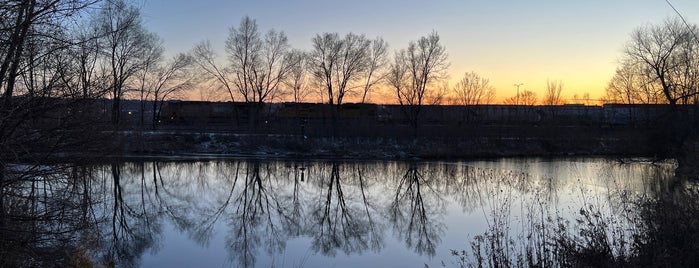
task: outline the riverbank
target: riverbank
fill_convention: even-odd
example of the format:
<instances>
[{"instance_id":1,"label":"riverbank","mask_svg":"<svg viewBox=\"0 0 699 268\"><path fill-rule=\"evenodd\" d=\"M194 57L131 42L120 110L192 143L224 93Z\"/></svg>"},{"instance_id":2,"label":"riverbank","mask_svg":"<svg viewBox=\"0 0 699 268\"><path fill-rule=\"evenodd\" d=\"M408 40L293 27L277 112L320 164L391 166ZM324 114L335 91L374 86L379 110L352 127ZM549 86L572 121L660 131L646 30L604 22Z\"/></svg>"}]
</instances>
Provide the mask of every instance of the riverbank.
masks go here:
<instances>
[{"instance_id":1,"label":"riverbank","mask_svg":"<svg viewBox=\"0 0 699 268\"><path fill-rule=\"evenodd\" d=\"M505 133L499 135L471 133L467 133L460 137L426 137L406 138L384 137L318 137L302 135L260 134L248 134L217 132L151 131L134 131L118 132L115 139L115 148L111 155L156 157L175 155L179 156L196 155L207 157L255 157L278 158L379 159L454 159L533 156L544 157L569 156L656 156L650 135L645 132L622 129L600 131L581 128L538 129L542 135L536 135L529 132L519 132Z\"/></svg>"}]
</instances>

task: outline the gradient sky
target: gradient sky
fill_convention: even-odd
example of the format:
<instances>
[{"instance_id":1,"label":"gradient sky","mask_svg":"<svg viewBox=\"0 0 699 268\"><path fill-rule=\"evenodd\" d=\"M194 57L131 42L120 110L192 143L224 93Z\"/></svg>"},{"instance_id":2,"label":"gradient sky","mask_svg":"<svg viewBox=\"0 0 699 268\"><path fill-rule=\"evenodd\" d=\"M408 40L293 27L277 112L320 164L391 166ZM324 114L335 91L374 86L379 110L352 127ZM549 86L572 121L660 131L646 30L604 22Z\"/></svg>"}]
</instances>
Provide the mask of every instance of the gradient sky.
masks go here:
<instances>
[{"instance_id":1,"label":"gradient sky","mask_svg":"<svg viewBox=\"0 0 699 268\"><path fill-rule=\"evenodd\" d=\"M438 32L449 54L452 85L467 71L474 71L489 79L497 91L498 98L513 96L516 90L513 84L523 83L521 90L534 90L541 98L547 80L561 80L564 85L563 96L570 99L575 94L589 93L592 98L599 98L612 75L632 31L640 26L659 23L676 14L664 0L599 0L573 1L557 0L503 1L443 0L426 1L412 0L285 0L227 0L174 1L170 0L143 0L142 13L146 27L163 38L168 53L187 52L198 42L208 39L220 55L224 55L223 45L230 27L238 25L242 17L247 15L256 19L261 31L265 32L272 28L286 32L293 47L309 50L311 46L310 40L315 34L325 32L362 33L371 38L381 36L389 43L391 51L407 47L408 42L428 34L433 30ZM699 22L699 0L672 0L671 2L691 24Z\"/></svg>"}]
</instances>

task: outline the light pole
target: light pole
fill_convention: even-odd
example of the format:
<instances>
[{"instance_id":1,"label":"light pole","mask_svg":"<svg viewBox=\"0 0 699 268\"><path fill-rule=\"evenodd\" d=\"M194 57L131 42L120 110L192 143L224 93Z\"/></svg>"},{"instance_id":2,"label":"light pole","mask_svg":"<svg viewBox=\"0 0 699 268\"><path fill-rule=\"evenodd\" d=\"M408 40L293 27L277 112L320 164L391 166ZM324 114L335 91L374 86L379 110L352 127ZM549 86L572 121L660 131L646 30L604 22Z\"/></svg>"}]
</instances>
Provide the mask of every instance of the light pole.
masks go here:
<instances>
[{"instance_id":1,"label":"light pole","mask_svg":"<svg viewBox=\"0 0 699 268\"><path fill-rule=\"evenodd\" d=\"M513 85L516 87L517 90L516 93L516 101L515 105L519 105L519 97L520 97L519 93L519 89L522 84L523 86L523 83L517 83Z\"/></svg>"}]
</instances>

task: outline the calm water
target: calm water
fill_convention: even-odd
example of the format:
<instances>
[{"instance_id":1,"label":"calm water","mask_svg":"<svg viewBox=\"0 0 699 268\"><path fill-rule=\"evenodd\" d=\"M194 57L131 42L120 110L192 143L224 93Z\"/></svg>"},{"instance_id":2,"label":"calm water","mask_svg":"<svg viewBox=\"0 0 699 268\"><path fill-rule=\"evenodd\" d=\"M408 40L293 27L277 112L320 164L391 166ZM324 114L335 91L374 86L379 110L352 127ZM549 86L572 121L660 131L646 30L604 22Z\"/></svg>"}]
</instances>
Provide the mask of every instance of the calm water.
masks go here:
<instances>
[{"instance_id":1,"label":"calm water","mask_svg":"<svg viewBox=\"0 0 699 268\"><path fill-rule=\"evenodd\" d=\"M53 211L61 218L42 228L46 243L74 245L99 262L125 267L422 267L456 266L451 250L471 249L471 239L495 226L506 226L500 229L517 237L533 214L573 219L583 206L593 205L610 214L618 213L621 200L630 195L653 195L665 188L673 174L673 165L642 163L622 164L614 160L595 158L576 159L506 159L486 161L447 162L366 162L224 160L195 162L151 162L125 163L88 167L65 167L65 177L38 180L20 190L36 197L30 211ZM54 230L62 235L50 234Z\"/></svg>"}]
</instances>

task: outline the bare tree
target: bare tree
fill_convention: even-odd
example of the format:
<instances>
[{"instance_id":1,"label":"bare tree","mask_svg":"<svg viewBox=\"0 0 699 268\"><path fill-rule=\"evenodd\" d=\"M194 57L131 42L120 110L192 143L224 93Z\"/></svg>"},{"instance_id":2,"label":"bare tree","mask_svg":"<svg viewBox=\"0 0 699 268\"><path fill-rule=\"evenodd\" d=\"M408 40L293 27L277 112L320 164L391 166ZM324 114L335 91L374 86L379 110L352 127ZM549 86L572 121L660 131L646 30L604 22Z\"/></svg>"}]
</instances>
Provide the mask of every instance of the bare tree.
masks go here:
<instances>
[{"instance_id":1,"label":"bare tree","mask_svg":"<svg viewBox=\"0 0 699 268\"><path fill-rule=\"evenodd\" d=\"M142 103L141 120L141 124L143 124L143 118L145 101L150 101L152 106L152 112L151 123L153 128L157 128L161 109L164 102L178 93L190 88L195 82L195 79L190 69L193 62L191 55L180 53L164 63L160 59L150 64L142 70L140 85L140 95Z\"/></svg>"},{"instance_id":2,"label":"bare tree","mask_svg":"<svg viewBox=\"0 0 699 268\"><path fill-rule=\"evenodd\" d=\"M75 96L71 84L75 79L73 62L69 52L76 42L68 32L73 17L79 17L93 1L24 0L24 1L0 1L0 95L0 192L0 244L7 245L20 244L23 252L51 252L50 236L59 238L63 235L52 235L45 231L48 226L62 226L57 229L68 228L71 217L62 217L57 221L53 215L70 215L62 204L70 204L66 201L49 197L42 201L35 196L40 183L44 183L42 187L57 189L53 183L61 168L45 168L46 158L52 153L85 148L99 139L91 131L91 127L82 121L77 121L79 108L71 97ZM2 264L9 266L46 266L35 253L15 255L4 250L11 247L3 247ZM22 168L6 168L6 163L23 163ZM20 210L19 215L7 216Z\"/></svg>"},{"instance_id":3,"label":"bare tree","mask_svg":"<svg viewBox=\"0 0 699 268\"><path fill-rule=\"evenodd\" d=\"M614 75L605 89L605 94L602 101L609 103L644 104L650 104L666 102L668 100L662 95L662 91L657 83L653 83L648 77L653 76L647 73L652 71L644 64L640 64L626 59L616 70Z\"/></svg>"},{"instance_id":4,"label":"bare tree","mask_svg":"<svg viewBox=\"0 0 699 268\"><path fill-rule=\"evenodd\" d=\"M302 102L311 93L307 88L307 80L308 56L305 52L295 49L290 51L288 55L289 67L289 72L283 84L288 88L286 94L291 95L292 102Z\"/></svg>"},{"instance_id":5,"label":"bare tree","mask_svg":"<svg viewBox=\"0 0 699 268\"><path fill-rule=\"evenodd\" d=\"M562 98L561 93L563 88L563 84L560 80L558 81L551 81L547 80L545 95L542 104L547 105L560 105L564 104L564 100Z\"/></svg>"},{"instance_id":6,"label":"bare tree","mask_svg":"<svg viewBox=\"0 0 699 268\"><path fill-rule=\"evenodd\" d=\"M69 42L63 34L66 19L82 11L94 2L77 0L69 1L47 0L25 0L23 1L4 1L0 6L0 41L0 87L5 105L10 106L17 79L22 71L21 66L27 55L24 51L31 39L35 44L41 40L51 42L59 45L51 46L51 51L45 51L41 56L57 55L59 51L63 51Z\"/></svg>"},{"instance_id":7,"label":"bare tree","mask_svg":"<svg viewBox=\"0 0 699 268\"><path fill-rule=\"evenodd\" d=\"M144 126L145 119L146 101L149 100L153 92L153 89L151 84L153 74L162 60L164 49L162 45L162 41L156 35L153 46L148 47L146 52L144 54L142 69L138 70L136 78L138 86L137 92L140 103L140 127Z\"/></svg>"},{"instance_id":8,"label":"bare tree","mask_svg":"<svg viewBox=\"0 0 699 268\"><path fill-rule=\"evenodd\" d=\"M582 96L575 94L573 95L572 100L579 104L588 105L590 105L596 102L599 102L599 100L595 100L591 99L590 95L588 92L584 92Z\"/></svg>"},{"instance_id":9,"label":"bare tree","mask_svg":"<svg viewBox=\"0 0 699 268\"><path fill-rule=\"evenodd\" d=\"M697 94L698 61L697 56L697 41L692 33L697 31L697 27L693 24L688 27L678 19L668 19L661 25L652 25L640 28L633 32L631 41L626 45L625 55L630 61L648 68L649 72L643 72L651 82L657 85L668 102L673 105L678 102L687 103Z\"/></svg>"},{"instance_id":10,"label":"bare tree","mask_svg":"<svg viewBox=\"0 0 699 268\"><path fill-rule=\"evenodd\" d=\"M388 62L388 45L381 37L372 40L368 53L368 64L366 74L365 83L362 96L361 103L365 103L367 99L367 96L375 85L382 82L387 75L383 70Z\"/></svg>"},{"instance_id":11,"label":"bare tree","mask_svg":"<svg viewBox=\"0 0 699 268\"><path fill-rule=\"evenodd\" d=\"M334 75L335 66L340 59L340 51L343 46L338 33L325 33L321 35L317 34L312 40L313 49L309 57L311 70L310 70L317 83L323 87L320 92L321 98L327 92L328 103L333 105L334 101L333 93L337 87Z\"/></svg>"},{"instance_id":12,"label":"bare tree","mask_svg":"<svg viewBox=\"0 0 699 268\"><path fill-rule=\"evenodd\" d=\"M225 89L229 95L231 101L235 102L236 100L234 93L235 89L235 85L232 78L229 77L230 70L216 61L217 55L213 50L209 41L203 41L194 46L192 53L191 52L194 61L206 76L213 78L214 81Z\"/></svg>"},{"instance_id":13,"label":"bare tree","mask_svg":"<svg viewBox=\"0 0 699 268\"><path fill-rule=\"evenodd\" d=\"M262 103L277 94L280 86L289 70L289 62L286 54L289 48L288 39L284 32L278 32L274 30L270 30L261 38L256 21L247 16L242 19L238 28L232 27L225 47L232 65L231 70L235 78L233 81L238 91L246 102L253 102Z\"/></svg>"},{"instance_id":14,"label":"bare tree","mask_svg":"<svg viewBox=\"0 0 699 268\"><path fill-rule=\"evenodd\" d=\"M36 15L37 1L23 1L15 4L8 3L7 7L2 9L7 17L7 22L3 21L3 29L9 29L3 31L2 51L3 55L2 62L0 66L0 87L3 87L4 91L3 95L6 106L9 106L15 85L15 81L18 75L19 64L22 60L22 54L28 39L30 29L34 21Z\"/></svg>"},{"instance_id":15,"label":"bare tree","mask_svg":"<svg viewBox=\"0 0 699 268\"><path fill-rule=\"evenodd\" d=\"M148 58L147 56L151 51L152 46L156 45L157 35L148 32L141 23L139 10L135 7L127 5L123 0L106 1L97 21L103 32L107 34L106 38L104 39L103 52L106 59L107 69L111 78L111 96L113 101L112 110L112 123L118 125L120 121L121 100L124 94L126 84L144 65Z\"/></svg>"},{"instance_id":16,"label":"bare tree","mask_svg":"<svg viewBox=\"0 0 699 268\"><path fill-rule=\"evenodd\" d=\"M76 45L69 52L73 59L77 75L77 80L72 87L80 90L82 94L82 98L88 98L91 96L102 96L108 93L103 85L105 78L98 71L98 61L100 56L101 46L100 38L102 37L99 27L93 23L84 23L75 28L75 37Z\"/></svg>"},{"instance_id":17,"label":"bare tree","mask_svg":"<svg viewBox=\"0 0 699 268\"><path fill-rule=\"evenodd\" d=\"M529 90L525 90L514 96L506 99L504 103L511 105L519 105L532 106L536 104L537 102L537 97L535 92Z\"/></svg>"},{"instance_id":18,"label":"bare tree","mask_svg":"<svg viewBox=\"0 0 699 268\"><path fill-rule=\"evenodd\" d=\"M449 64L445 47L439 42L440 38L436 32L433 32L429 35L421 38L417 41L410 42L407 49L397 52L394 58L388 77L389 83L396 93L397 99L415 128L417 128L418 117L421 107L424 103L425 97L440 86L439 82L446 78Z\"/></svg>"},{"instance_id":19,"label":"bare tree","mask_svg":"<svg viewBox=\"0 0 699 268\"><path fill-rule=\"evenodd\" d=\"M433 87L433 90L428 90L425 94L423 98L423 105L441 105L445 103L447 99L448 94L451 89L447 81L443 79L441 82Z\"/></svg>"},{"instance_id":20,"label":"bare tree","mask_svg":"<svg viewBox=\"0 0 699 268\"><path fill-rule=\"evenodd\" d=\"M476 105L486 103L491 103L495 96L495 90L489 83L489 79L480 76L472 71L464 74L464 76L455 86L453 90L456 95L456 103L463 105Z\"/></svg>"},{"instance_id":21,"label":"bare tree","mask_svg":"<svg viewBox=\"0 0 699 268\"><path fill-rule=\"evenodd\" d=\"M255 68L261 61L259 51L261 50L262 44L256 21L246 16L241 21L238 28L231 27L225 46L232 68L232 72L235 78L233 81L238 91L246 102L250 102L254 101L254 92L253 87L254 83L251 77ZM233 91L229 93L233 96Z\"/></svg>"},{"instance_id":22,"label":"bare tree","mask_svg":"<svg viewBox=\"0 0 699 268\"><path fill-rule=\"evenodd\" d=\"M75 93L69 87L66 77L72 77L70 59L66 51L58 48L58 46L66 45L61 42L56 42L47 38L31 38L26 41L24 52L24 59L20 63L19 79L14 89L16 94L32 97L72 97Z\"/></svg>"},{"instance_id":23,"label":"bare tree","mask_svg":"<svg viewBox=\"0 0 699 268\"><path fill-rule=\"evenodd\" d=\"M326 92L329 104L341 105L344 98L352 89L353 84L367 68L368 64L369 48L371 43L364 35L360 35L349 33L341 40L338 33L325 33L316 35L312 40L313 45L313 49L310 55L311 68L311 72L313 76Z\"/></svg>"},{"instance_id":24,"label":"bare tree","mask_svg":"<svg viewBox=\"0 0 699 268\"><path fill-rule=\"evenodd\" d=\"M270 99L274 99L280 92L280 88L290 69L290 64L288 53L289 47L287 38L284 32L278 32L274 30L269 30L265 36L262 47L262 65L253 71L252 77L254 82L253 88L256 100L259 104Z\"/></svg>"}]
</instances>

